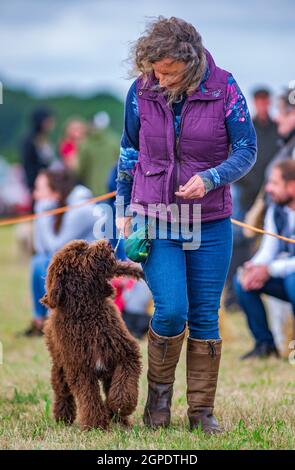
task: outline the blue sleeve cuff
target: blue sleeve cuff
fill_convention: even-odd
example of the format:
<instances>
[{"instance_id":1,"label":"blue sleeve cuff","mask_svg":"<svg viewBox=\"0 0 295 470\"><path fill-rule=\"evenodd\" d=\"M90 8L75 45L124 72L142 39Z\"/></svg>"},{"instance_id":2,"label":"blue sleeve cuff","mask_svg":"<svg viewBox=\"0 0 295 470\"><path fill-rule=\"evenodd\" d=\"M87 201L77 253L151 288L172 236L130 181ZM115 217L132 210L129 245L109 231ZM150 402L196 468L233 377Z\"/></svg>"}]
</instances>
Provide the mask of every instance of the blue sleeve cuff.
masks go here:
<instances>
[{"instance_id":1,"label":"blue sleeve cuff","mask_svg":"<svg viewBox=\"0 0 295 470\"><path fill-rule=\"evenodd\" d=\"M206 194L210 191L215 188L215 185L214 174L217 173L217 178L215 175L215 179L219 178L218 172L214 169L210 169L200 172L198 172L197 175L201 177L204 183L205 187ZM213 170L215 171L213 172L212 170Z\"/></svg>"}]
</instances>

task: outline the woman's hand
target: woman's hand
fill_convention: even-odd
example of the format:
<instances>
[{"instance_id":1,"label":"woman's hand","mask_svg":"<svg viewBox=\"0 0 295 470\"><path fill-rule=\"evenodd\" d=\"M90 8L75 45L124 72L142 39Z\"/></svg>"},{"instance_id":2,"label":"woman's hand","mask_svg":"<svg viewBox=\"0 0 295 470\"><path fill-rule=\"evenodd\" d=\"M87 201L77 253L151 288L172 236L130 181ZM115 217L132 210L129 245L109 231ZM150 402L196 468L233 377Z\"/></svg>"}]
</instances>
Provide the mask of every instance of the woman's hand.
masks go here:
<instances>
[{"instance_id":1,"label":"woman's hand","mask_svg":"<svg viewBox=\"0 0 295 470\"><path fill-rule=\"evenodd\" d=\"M193 175L195 176L191 177L185 185L180 185L179 189L180 190L175 192L175 195L181 197L185 199L189 199L202 198L206 194L206 190L205 185L202 179L199 175Z\"/></svg>"},{"instance_id":2,"label":"woman's hand","mask_svg":"<svg viewBox=\"0 0 295 470\"><path fill-rule=\"evenodd\" d=\"M132 216L125 216L127 217L122 217L116 218L116 225L119 230L124 234L124 238L126 238L130 235L132 231L132 227L131 222Z\"/></svg>"}]
</instances>

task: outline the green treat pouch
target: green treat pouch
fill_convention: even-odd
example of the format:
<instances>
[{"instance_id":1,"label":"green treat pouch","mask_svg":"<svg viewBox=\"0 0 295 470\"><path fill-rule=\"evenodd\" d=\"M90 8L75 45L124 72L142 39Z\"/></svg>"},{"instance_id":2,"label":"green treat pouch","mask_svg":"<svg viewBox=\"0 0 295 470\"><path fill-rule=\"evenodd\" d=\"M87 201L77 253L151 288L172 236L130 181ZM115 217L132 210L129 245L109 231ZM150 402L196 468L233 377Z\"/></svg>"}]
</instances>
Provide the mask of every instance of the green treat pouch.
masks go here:
<instances>
[{"instance_id":1,"label":"green treat pouch","mask_svg":"<svg viewBox=\"0 0 295 470\"><path fill-rule=\"evenodd\" d=\"M124 246L125 252L128 258L135 262L144 263L148 256L150 250L151 244L151 240L149 237L149 224L145 224L145 225L136 231L131 234L127 239L124 239Z\"/></svg>"}]
</instances>

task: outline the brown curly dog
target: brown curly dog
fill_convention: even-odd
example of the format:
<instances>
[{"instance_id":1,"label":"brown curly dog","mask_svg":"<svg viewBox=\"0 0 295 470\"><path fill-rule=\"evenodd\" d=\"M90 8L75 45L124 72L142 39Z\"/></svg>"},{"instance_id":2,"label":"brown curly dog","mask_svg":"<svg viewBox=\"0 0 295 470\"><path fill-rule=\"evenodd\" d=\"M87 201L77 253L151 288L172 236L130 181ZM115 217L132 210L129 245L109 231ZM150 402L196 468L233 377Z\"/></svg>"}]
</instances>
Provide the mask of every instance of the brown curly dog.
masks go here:
<instances>
[{"instance_id":1,"label":"brown curly dog","mask_svg":"<svg viewBox=\"0 0 295 470\"><path fill-rule=\"evenodd\" d=\"M117 261L111 246L108 241L102 240L91 243L79 240L74 240L66 245L54 255L49 267L46 282L46 293L40 302L52 309L44 329L46 341L52 360L52 373L51 380L54 393L54 404L53 411L56 420L71 424L75 420L77 408L79 423L83 429L96 428L107 429L111 419L128 426L128 417L136 408L138 397L138 383L141 370L141 358L138 344L128 331L113 300L114 290L109 281L116 276L130 276L140 280L143 276L142 270L134 264ZM102 398L100 391L100 381L105 394L105 399Z\"/></svg>"}]
</instances>

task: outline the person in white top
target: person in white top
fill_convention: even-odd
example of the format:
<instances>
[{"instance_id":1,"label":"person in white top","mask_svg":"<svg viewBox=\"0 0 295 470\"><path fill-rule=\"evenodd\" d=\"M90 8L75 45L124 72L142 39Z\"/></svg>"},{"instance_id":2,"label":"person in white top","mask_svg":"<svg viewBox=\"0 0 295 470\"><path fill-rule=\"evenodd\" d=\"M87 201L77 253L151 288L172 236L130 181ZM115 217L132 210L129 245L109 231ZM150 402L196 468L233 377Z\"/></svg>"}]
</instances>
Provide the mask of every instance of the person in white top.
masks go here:
<instances>
[{"instance_id":1,"label":"person in white top","mask_svg":"<svg viewBox=\"0 0 295 470\"><path fill-rule=\"evenodd\" d=\"M257 253L239 269L234 278L234 286L239 303L246 315L250 330L255 340L254 349L240 357L244 359L252 357L266 357L272 355L278 355L273 336L268 325L265 307L260 295L264 293L291 303L294 315L295 315L295 243L284 241L269 235L265 234ZM290 159L277 163L273 168L265 187L265 191L270 195L272 202L269 206L266 213L264 227L266 231L272 232L295 240L295 160Z\"/></svg>"}]
</instances>

